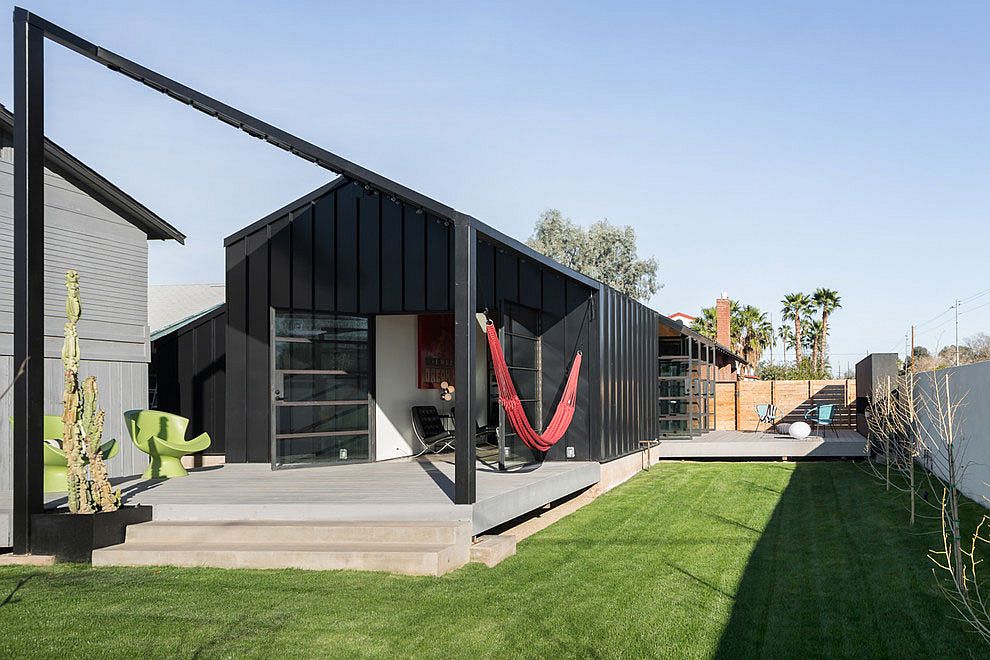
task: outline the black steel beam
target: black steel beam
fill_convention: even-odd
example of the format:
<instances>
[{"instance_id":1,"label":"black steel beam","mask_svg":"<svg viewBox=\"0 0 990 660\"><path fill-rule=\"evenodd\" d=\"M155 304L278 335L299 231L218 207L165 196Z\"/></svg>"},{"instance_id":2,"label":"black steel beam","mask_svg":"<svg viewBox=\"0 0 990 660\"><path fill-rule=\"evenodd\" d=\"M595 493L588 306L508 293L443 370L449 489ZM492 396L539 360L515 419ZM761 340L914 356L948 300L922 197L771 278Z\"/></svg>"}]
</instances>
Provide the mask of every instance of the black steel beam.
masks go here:
<instances>
[{"instance_id":1,"label":"black steel beam","mask_svg":"<svg viewBox=\"0 0 990 660\"><path fill-rule=\"evenodd\" d=\"M15 11L14 24L14 269L14 369L25 369L14 385L13 464L13 543L15 554L25 554L31 552L31 515L43 512L43 456L40 439L43 435L44 372L44 139L43 32Z\"/></svg>"},{"instance_id":2,"label":"black steel beam","mask_svg":"<svg viewBox=\"0 0 990 660\"><path fill-rule=\"evenodd\" d=\"M48 38L79 54L142 83L149 87L256 137L331 171L399 197L406 202L450 220L455 220L456 210L331 152L146 67L80 37L63 28L18 7L14 16L24 15L29 23L43 31Z\"/></svg>"},{"instance_id":3,"label":"black steel beam","mask_svg":"<svg viewBox=\"0 0 990 660\"><path fill-rule=\"evenodd\" d=\"M476 348L477 326L477 230L468 223L461 222L454 225L454 279L455 349L454 353L456 394L455 421L455 504L473 504L476 499L476 451L475 442L476 408L475 402L476 394L475 372L477 361Z\"/></svg>"}]
</instances>

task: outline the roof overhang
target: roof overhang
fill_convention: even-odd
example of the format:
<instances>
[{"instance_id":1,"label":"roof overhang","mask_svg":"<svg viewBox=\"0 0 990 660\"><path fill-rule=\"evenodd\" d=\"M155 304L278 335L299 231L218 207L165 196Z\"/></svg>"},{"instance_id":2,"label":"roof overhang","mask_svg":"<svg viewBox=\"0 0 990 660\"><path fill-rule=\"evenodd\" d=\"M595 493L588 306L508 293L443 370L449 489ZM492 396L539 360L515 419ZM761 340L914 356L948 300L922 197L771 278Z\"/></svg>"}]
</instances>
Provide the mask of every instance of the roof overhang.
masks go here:
<instances>
[{"instance_id":1,"label":"roof overhang","mask_svg":"<svg viewBox=\"0 0 990 660\"><path fill-rule=\"evenodd\" d=\"M184 244L185 236L173 226L53 141L45 137L45 166L64 178L101 204L145 233L150 240L173 240ZM0 128L13 135L14 115L5 107L0 104Z\"/></svg>"}]
</instances>

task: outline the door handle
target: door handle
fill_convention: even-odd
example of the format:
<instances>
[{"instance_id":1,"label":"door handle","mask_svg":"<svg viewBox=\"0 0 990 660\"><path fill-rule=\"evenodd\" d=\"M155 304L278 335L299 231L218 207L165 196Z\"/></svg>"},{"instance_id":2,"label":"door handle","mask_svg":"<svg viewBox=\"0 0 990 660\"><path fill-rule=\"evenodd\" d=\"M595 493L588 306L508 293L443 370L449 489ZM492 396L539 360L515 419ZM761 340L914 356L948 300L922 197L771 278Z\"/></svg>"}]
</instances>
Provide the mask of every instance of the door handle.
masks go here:
<instances>
[{"instance_id":1,"label":"door handle","mask_svg":"<svg viewBox=\"0 0 990 660\"><path fill-rule=\"evenodd\" d=\"M275 389L273 393L273 399L276 401L284 401L284 397L279 389Z\"/></svg>"}]
</instances>

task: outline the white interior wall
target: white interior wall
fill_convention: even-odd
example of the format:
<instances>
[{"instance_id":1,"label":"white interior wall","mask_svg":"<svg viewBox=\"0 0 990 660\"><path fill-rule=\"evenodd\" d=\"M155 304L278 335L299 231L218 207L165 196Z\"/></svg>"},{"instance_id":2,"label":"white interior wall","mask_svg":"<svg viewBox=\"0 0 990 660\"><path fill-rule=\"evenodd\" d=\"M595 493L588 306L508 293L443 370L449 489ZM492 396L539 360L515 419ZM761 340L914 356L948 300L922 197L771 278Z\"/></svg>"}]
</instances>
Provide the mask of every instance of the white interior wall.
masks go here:
<instances>
[{"instance_id":1,"label":"white interior wall","mask_svg":"<svg viewBox=\"0 0 990 660\"><path fill-rule=\"evenodd\" d=\"M438 390L418 389L417 358L417 330L416 315L383 316L375 317L375 368L376 372L375 399L375 461L409 456L422 450L422 446L415 438L411 418L411 407L415 405L435 405L443 415L457 402L457 391L452 402L442 401ZM485 424L487 419L486 386L487 372L487 346L482 331L478 335L476 380L478 423Z\"/></svg>"}]
</instances>

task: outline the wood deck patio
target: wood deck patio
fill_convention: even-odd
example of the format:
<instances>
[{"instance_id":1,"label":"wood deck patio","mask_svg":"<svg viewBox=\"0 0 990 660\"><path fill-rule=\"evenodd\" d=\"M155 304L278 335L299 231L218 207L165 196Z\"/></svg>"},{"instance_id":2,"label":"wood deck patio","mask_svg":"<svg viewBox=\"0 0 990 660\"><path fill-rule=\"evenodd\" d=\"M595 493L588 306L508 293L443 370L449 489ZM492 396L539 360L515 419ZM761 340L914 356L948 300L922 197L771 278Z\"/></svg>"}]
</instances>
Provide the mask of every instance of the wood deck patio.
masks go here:
<instances>
[{"instance_id":1,"label":"wood deck patio","mask_svg":"<svg viewBox=\"0 0 990 660\"><path fill-rule=\"evenodd\" d=\"M471 520L476 535L597 483L601 475L598 462L549 462L501 472L479 461L477 475L477 502L473 505L454 505L453 498L454 463L452 454L416 459L402 459L372 463L271 470L267 464L234 464L190 470L190 477L167 480L119 480L124 503L152 505L155 520L205 521L210 520L435 521ZM50 499L49 507L63 504L65 497Z\"/></svg>"},{"instance_id":2,"label":"wood deck patio","mask_svg":"<svg viewBox=\"0 0 990 660\"><path fill-rule=\"evenodd\" d=\"M782 434L759 433L727 430L714 431L692 438L664 439L654 451L661 459L785 459L860 458L865 457L866 439L855 431L840 429L834 433L830 431L810 436L804 440L797 440Z\"/></svg>"}]
</instances>

